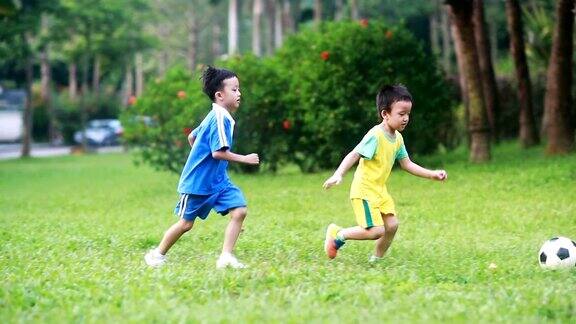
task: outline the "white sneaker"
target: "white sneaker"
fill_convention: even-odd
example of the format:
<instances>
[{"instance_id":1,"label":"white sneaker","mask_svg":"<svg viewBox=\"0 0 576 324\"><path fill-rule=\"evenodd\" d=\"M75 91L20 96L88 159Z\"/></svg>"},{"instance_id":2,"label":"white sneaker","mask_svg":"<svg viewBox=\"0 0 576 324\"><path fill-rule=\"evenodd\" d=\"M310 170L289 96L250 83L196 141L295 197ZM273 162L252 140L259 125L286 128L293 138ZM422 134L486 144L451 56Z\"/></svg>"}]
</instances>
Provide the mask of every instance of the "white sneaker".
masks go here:
<instances>
[{"instance_id":1,"label":"white sneaker","mask_svg":"<svg viewBox=\"0 0 576 324\"><path fill-rule=\"evenodd\" d=\"M238 261L232 254L226 253L222 253L224 254L221 254L217 261L216 266L218 269L222 269L228 267L230 267L236 269L242 269L247 267L247 266Z\"/></svg>"},{"instance_id":2,"label":"white sneaker","mask_svg":"<svg viewBox=\"0 0 576 324\"><path fill-rule=\"evenodd\" d=\"M380 261L381 259L382 261L382 257L378 257L374 255L371 255L369 258L368 262L371 263L376 263Z\"/></svg>"},{"instance_id":3,"label":"white sneaker","mask_svg":"<svg viewBox=\"0 0 576 324\"><path fill-rule=\"evenodd\" d=\"M163 255L158 252L157 249L153 249L151 250L145 254L144 258L147 265L153 267L158 267L162 265L166 262L166 255Z\"/></svg>"}]
</instances>

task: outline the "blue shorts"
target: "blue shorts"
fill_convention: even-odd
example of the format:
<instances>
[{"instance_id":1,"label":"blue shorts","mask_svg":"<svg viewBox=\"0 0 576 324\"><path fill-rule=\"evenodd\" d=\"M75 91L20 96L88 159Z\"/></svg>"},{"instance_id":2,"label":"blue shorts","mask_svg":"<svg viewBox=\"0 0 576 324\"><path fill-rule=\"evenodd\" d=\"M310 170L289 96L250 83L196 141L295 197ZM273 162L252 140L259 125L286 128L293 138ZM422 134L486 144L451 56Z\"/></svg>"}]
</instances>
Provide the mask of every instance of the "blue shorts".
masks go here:
<instances>
[{"instance_id":1,"label":"blue shorts","mask_svg":"<svg viewBox=\"0 0 576 324\"><path fill-rule=\"evenodd\" d=\"M181 194L180 199L173 212L180 218L182 218L188 221L193 221L198 217L205 220L211 209L213 209L222 215L226 215L232 209L239 207L247 207L246 201L240 189L233 185L231 185L216 193L209 195Z\"/></svg>"}]
</instances>

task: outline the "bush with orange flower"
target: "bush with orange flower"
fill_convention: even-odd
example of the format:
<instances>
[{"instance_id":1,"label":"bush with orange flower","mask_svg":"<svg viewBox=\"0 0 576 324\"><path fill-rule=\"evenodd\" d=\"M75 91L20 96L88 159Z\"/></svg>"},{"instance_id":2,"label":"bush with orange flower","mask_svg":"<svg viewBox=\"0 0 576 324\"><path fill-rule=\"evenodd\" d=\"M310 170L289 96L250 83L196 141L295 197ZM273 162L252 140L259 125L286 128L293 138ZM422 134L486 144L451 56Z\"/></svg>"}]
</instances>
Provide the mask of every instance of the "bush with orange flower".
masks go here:
<instances>
[{"instance_id":1,"label":"bush with orange flower","mask_svg":"<svg viewBox=\"0 0 576 324\"><path fill-rule=\"evenodd\" d=\"M435 60L424 51L421 44L405 29L399 26L391 27L375 21L327 23L316 30L305 30L289 38L276 55L283 69L282 74L289 82L282 108L288 111L292 126L290 131L291 141L291 155L303 171L311 171L336 167L345 154L354 148L366 131L379 122L375 105L375 97L380 86L389 83L402 83L408 87L414 98L414 103L410 124L405 132L406 144L410 154L426 154L435 151L440 144L448 145L448 135L452 130L453 91L446 83Z\"/></svg>"},{"instance_id":2,"label":"bush with orange flower","mask_svg":"<svg viewBox=\"0 0 576 324\"><path fill-rule=\"evenodd\" d=\"M148 83L144 93L127 109L122 114L121 118L125 128L124 139L128 145L136 149L138 153L138 160L148 163L159 169L172 171L177 173L181 172L190 150L187 140L187 136L201 121L211 108L210 100L202 91L201 84L199 80L199 70L192 74L185 68L177 67L168 71L164 78Z\"/></svg>"}]
</instances>

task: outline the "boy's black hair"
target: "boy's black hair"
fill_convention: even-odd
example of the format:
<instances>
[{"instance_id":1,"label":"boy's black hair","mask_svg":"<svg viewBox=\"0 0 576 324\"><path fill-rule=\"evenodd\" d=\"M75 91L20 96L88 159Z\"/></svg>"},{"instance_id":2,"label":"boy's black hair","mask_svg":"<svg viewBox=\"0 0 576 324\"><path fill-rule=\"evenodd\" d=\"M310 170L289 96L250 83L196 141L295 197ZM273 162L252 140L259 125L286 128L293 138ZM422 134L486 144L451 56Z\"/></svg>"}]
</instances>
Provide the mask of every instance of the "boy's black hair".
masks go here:
<instances>
[{"instance_id":1,"label":"boy's black hair","mask_svg":"<svg viewBox=\"0 0 576 324\"><path fill-rule=\"evenodd\" d=\"M204 71L201 77L203 84L203 91L214 103L215 99L215 93L222 90L224 86L223 81L230 78L237 77L235 73L229 70L216 68L212 66L208 66Z\"/></svg>"},{"instance_id":2,"label":"boy's black hair","mask_svg":"<svg viewBox=\"0 0 576 324\"><path fill-rule=\"evenodd\" d=\"M384 85L379 91L376 98L377 110L379 119L382 119L382 111L391 112L392 105L396 102L405 101L412 102L412 97L407 88L400 84L395 85Z\"/></svg>"}]
</instances>

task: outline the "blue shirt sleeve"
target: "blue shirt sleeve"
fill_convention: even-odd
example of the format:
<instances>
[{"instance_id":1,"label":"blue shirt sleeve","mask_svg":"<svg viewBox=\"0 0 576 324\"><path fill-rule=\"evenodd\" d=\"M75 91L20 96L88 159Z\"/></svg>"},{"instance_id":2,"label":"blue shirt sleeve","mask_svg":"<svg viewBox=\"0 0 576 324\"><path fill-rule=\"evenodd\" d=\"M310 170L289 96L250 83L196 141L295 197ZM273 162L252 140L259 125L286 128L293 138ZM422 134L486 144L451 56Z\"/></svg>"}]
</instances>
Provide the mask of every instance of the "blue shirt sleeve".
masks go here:
<instances>
[{"instance_id":1,"label":"blue shirt sleeve","mask_svg":"<svg viewBox=\"0 0 576 324\"><path fill-rule=\"evenodd\" d=\"M198 135L199 130L200 132L200 127L202 126L199 126L197 127L191 132L192 136L197 137Z\"/></svg>"},{"instance_id":2,"label":"blue shirt sleeve","mask_svg":"<svg viewBox=\"0 0 576 324\"><path fill-rule=\"evenodd\" d=\"M209 140L211 152L218 151L224 149L230 149L232 141L232 126L229 120L223 116L216 115L212 122L210 123Z\"/></svg>"},{"instance_id":3,"label":"blue shirt sleeve","mask_svg":"<svg viewBox=\"0 0 576 324\"><path fill-rule=\"evenodd\" d=\"M354 150L364 158L369 160L373 158L377 148L378 142L378 141L377 137L373 134L369 134L364 137L360 143L356 146Z\"/></svg>"}]
</instances>

